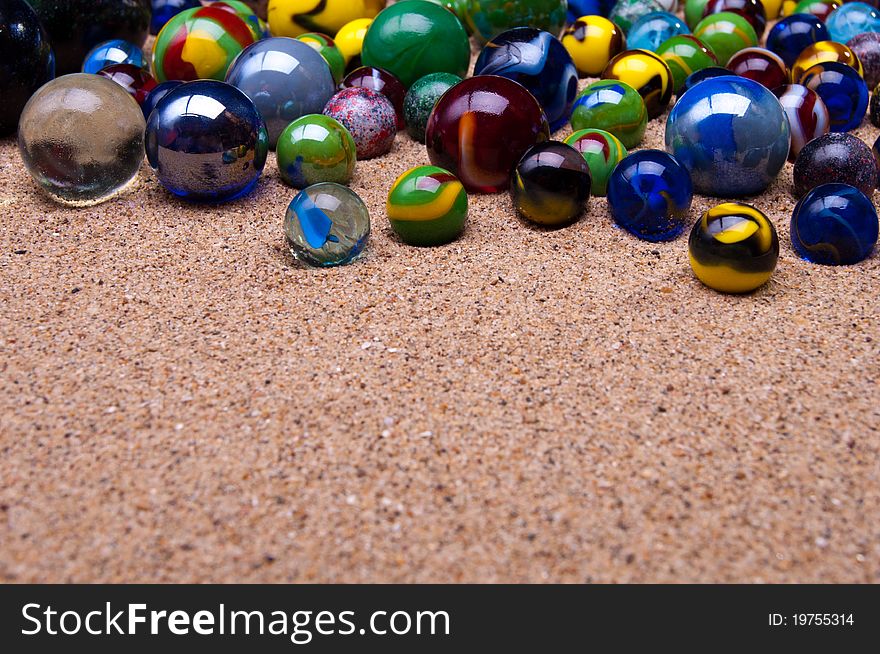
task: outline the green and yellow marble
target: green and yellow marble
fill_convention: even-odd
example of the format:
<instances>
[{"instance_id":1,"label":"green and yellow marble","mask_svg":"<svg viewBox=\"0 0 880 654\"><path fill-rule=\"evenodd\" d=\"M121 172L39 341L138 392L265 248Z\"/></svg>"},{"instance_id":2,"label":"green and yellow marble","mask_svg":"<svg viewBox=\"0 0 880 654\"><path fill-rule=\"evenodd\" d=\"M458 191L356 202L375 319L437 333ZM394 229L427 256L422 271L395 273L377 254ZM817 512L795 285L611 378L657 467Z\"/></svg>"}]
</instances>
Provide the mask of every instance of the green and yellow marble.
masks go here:
<instances>
[{"instance_id":1,"label":"green and yellow marble","mask_svg":"<svg viewBox=\"0 0 880 654\"><path fill-rule=\"evenodd\" d=\"M449 171L433 166L419 166L406 171L396 180L389 193L387 200L387 215L392 228L405 243L417 246L438 246L455 240L463 232L468 210L468 199L464 188L460 181Z\"/></svg>"}]
</instances>

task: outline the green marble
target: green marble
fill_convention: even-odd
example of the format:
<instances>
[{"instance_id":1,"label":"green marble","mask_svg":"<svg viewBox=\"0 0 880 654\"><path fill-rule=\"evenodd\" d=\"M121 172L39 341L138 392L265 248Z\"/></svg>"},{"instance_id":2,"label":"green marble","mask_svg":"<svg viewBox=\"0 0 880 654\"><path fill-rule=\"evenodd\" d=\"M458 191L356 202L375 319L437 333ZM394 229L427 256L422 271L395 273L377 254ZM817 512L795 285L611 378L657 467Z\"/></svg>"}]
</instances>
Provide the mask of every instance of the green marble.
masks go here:
<instances>
[{"instance_id":1,"label":"green marble","mask_svg":"<svg viewBox=\"0 0 880 654\"><path fill-rule=\"evenodd\" d=\"M333 118L318 114L310 114L297 119L285 128L279 137L276 148L277 162L280 176L284 182L297 188L304 188L320 182L332 182L345 185L350 181L356 162L356 145L351 135L345 127Z\"/></svg>"},{"instance_id":2,"label":"green marble","mask_svg":"<svg viewBox=\"0 0 880 654\"><path fill-rule=\"evenodd\" d=\"M461 77L448 73L432 73L416 81L410 88L406 95L404 102L404 118L408 134L415 140L424 143L426 126L430 115L438 100L449 88L462 81Z\"/></svg>"}]
</instances>

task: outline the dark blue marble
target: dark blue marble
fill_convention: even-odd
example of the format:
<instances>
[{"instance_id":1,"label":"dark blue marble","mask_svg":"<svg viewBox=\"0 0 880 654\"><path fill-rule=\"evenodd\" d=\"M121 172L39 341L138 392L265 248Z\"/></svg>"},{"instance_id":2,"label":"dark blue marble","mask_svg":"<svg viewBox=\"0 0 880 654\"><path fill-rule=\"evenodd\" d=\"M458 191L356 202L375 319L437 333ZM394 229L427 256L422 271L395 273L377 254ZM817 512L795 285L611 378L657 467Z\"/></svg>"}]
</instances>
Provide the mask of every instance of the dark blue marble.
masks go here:
<instances>
[{"instance_id":1,"label":"dark blue marble","mask_svg":"<svg viewBox=\"0 0 880 654\"><path fill-rule=\"evenodd\" d=\"M829 61L813 65L804 72L800 84L816 92L826 105L830 118L830 131L835 132L846 132L856 128L861 124L867 110L869 99L869 90L864 80L855 69L845 63Z\"/></svg>"},{"instance_id":2,"label":"dark blue marble","mask_svg":"<svg viewBox=\"0 0 880 654\"><path fill-rule=\"evenodd\" d=\"M159 84L151 90L141 106L145 119L149 119L150 114L162 98L163 98L172 90L180 86L184 82L172 80Z\"/></svg>"},{"instance_id":3,"label":"dark blue marble","mask_svg":"<svg viewBox=\"0 0 880 654\"><path fill-rule=\"evenodd\" d=\"M611 9L615 4L615 0L568 0L567 24L573 24L578 18L588 15L599 15L607 17Z\"/></svg>"},{"instance_id":4,"label":"dark blue marble","mask_svg":"<svg viewBox=\"0 0 880 654\"><path fill-rule=\"evenodd\" d=\"M837 183L828 183L814 188L798 203L793 212L791 223L791 235L793 247L799 256L814 263L829 265L844 265L858 263L869 256L878 239L878 217L872 202L860 191L849 185Z\"/></svg>"},{"instance_id":5,"label":"dark blue marble","mask_svg":"<svg viewBox=\"0 0 880 654\"><path fill-rule=\"evenodd\" d=\"M811 14L793 14L782 19L774 25L768 34L766 41L766 47L781 57L790 69L797 58L805 48L814 43L821 41L830 40L829 32L825 24L817 17Z\"/></svg>"},{"instance_id":6,"label":"dark blue marble","mask_svg":"<svg viewBox=\"0 0 880 654\"><path fill-rule=\"evenodd\" d=\"M546 31L525 27L519 27L504 32L488 42L481 52L475 65L474 75L498 75L519 83L532 93L544 110L552 131L559 129L568 121L577 92L578 74L571 56L559 40Z\"/></svg>"},{"instance_id":7,"label":"dark blue marble","mask_svg":"<svg viewBox=\"0 0 880 654\"><path fill-rule=\"evenodd\" d=\"M684 93L697 84L708 79L723 76L727 76L731 75L731 71L725 68L716 66L711 66L692 73L686 78L681 87L676 94L679 99Z\"/></svg>"},{"instance_id":8,"label":"dark blue marble","mask_svg":"<svg viewBox=\"0 0 880 654\"><path fill-rule=\"evenodd\" d=\"M167 22L177 14L187 9L201 6L200 0L151 0L152 12L152 16L150 26L150 33L156 35Z\"/></svg>"},{"instance_id":9,"label":"dark blue marble","mask_svg":"<svg viewBox=\"0 0 880 654\"><path fill-rule=\"evenodd\" d=\"M150 114L146 130L145 147L148 161L162 184L175 195L191 200L216 202L234 199L246 194L255 186L265 164L268 150L268 137L265 124L254 104L242 91L226 83L212 80L200 80L182 84L165 95Z\"/></svg>"},{"instance_id":10,"label":"dark blue marble","mask_svg":"<svg viewBox=\"0 0 880 654\"><path fill-rule=\"evenodd\" d=\"M689 173L674 157L663 151L650 149L637 151L623 159L612 172L607 186L607 197L612 216L619 226L641 239L655 242L672 240L679 236L688 225L688 213L692 202L693 190Z\"/></svg>"},{"instance_id":11,"label":"dark blue marble","mask_svg":"<svg viewBox=\"0 0 880 654\"><path fill-rule=\"evenodd\" d=\"M87 54L82 67L82 72L95 74L108 66L122 63L129 64L149 70L149 65L140 47L121 39L114 39L99 44Z\"/></svg>"},{"instance_id":12,"label":"dark blue marble","mask_svg":"<svg viewBox=\"0 0 880 654\"><path fill-rule=\"evenodd\" d=\"M694 186L701 193L714 196L737 197L760 194L776 178L786 161L790 146L790 127L783 109L777 98L761 84L744 78L731 75L706 80L687 91L672 109L667 120L665 140L666 148L690 171Z\"/></svg>"}]
</instances>

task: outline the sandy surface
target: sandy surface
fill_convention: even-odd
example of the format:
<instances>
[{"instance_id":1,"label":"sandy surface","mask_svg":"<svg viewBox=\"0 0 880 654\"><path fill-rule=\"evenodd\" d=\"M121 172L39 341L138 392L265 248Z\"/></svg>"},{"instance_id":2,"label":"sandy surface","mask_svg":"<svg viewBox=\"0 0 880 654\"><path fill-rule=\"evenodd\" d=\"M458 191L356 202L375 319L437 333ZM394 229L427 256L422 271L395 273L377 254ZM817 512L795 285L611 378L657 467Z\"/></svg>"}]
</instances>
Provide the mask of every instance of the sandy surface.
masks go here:
<instances>
[{"instance_id":1,"label":"sandy surface","mask_svg":"<svg viewBox=\"0 0 880 654\"><path fill-rule=\"evenodd\" d=\"M374 228L367 255L354 265L334 270L307 270L295 264L283 245L282 216L295 191L281 184L272 158L254 195L223 207L183 204L163 190L145 165L133 189L105 205L76 211L51 204L26 175L11 138L0 143L0 578L7 581L664 582L880 582L879 256L851 268L825 268L796 259L789 240L791 165L765 195L752 201L774 220L783 246L779 267L769 286L748 297L723 296L703 287L689 271L686 237L665 245L641 242L612 226L604 198L592 199L587 215L572 227L555 231L534 229L514 217L508 195L472 196L469 224L462 240L438 249L415 249L396 241L384 214L385 195L397 174L428 161L424 148L400 133L390 156L359 164L353 186L369 205ZM663 118L650 124L644 147L662 147ZM856 133L871 144L879 132L867 123ZM717 201L696 197L692 219Z\"/></svg>"}]
</instances>

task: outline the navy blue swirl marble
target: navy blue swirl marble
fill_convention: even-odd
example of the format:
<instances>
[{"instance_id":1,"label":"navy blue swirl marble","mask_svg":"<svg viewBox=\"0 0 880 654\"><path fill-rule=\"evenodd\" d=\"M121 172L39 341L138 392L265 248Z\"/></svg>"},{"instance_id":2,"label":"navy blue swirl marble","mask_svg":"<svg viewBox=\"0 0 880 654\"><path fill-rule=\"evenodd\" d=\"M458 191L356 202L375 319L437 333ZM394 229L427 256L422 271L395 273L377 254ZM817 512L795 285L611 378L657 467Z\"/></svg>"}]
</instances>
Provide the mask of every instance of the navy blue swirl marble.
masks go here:
<instances>
[{"instance_id":1,"label":"navy blue swirl marble","mask_svg":"<svg viewBox=\"0 0 880 654\"><path fill-rule=\"evenodd\" d=\"M735 76L724 76L703 81L684 93L669 115L666 127L666 147L690 172L695 188L701 193L714 196L737 197L760 194L776 178L786 161L790 146L790 127L782 106L774 95L758 82Z\"/></svg>"},{"instance_id":2,"label":"navy blue swirl marble","mask_svg":"<svg viewBox=\"0 0 880 654\"><path fill-rule=\"evenodd\" d=\"M213 80L199 80L180 85L161 99L150 115L146 131L145 147L148 161L163 186L176 195L189 200L220 202L241 197L254 188L264 167L268 150L268 139L265 123L251 100L240 90L226 83Z\"/></svg>"},{"instance_id":3,"label":"navy blue swirl marble","mask_svg":"<svg viewBox=\"0 0 880 654\"><path fill-rule=\"evenodd\" d=\"M878 239L878 217L872 202L859 190L849 185L838 183L828 183L814 188L795 206L791 222L791 235L793 247L799 256L814 263L828 265L846 265L858 263L870 255Z\"/></svg>"},{"instance_id":4,"label":"navy blue swirl marble","mask_svg":"<svg viewBox=\"0 0 880 654\"><path fill-rule=\"evenodd\" d=\"M816 92L826 105L830 119L830 132L847 132L859 126L865 116L869 100L869 93L866 83L856 70L850 66L841 62L829 61L813 65L804 72L800 84Z\"/></svg>"},{"instance_id":5,"label":"navy blue swirl marble","mask_svg":"<svg viewBox=\"0 0 880 654\"><path fill-rule=\"evenodd\" d=\"M732 75L729 69L717 66L711 66L696 71L690 74L684 81L681 87L676 91L677 99L681 97L684 93L700 82L717 77Z\"/></svg>"},{"instance_id":6,"label":"navy blue swirl marble","mask_svg":"<svg viewBox=\"0 0 880 654\"><path fill-rule=\"evenodd\" d=\"M688 223L688 214L693 196L693 189L688 172L674 157L663 151L647 149L635 152L623 159L616 167L610 176L607 188L607 198L613 219L621 227L640 239L654 242L673 240L683 232Z\"/></svg>"},{"instance_id":7,"label":"navy blue swirl marble","mask_svg":"<svg viewBox=\"0 0 880 654\"><path fill-rule=\"evenodd\" d=\"M787 66L791 68L797 58L806 47L820 41L830 40L829 32L825 24L817 17L811 14L793 14L782 19L774 25L767 36L766 47L781 57Z\"/></svg>"},{"instance_id":8,"label":"navy blue swirl marble","mask_svg":"<svg viewBox=\"0 0 880 654\"><path fill-rule=\"evenodd\" d=\"M474 75L495 75L505 77L521 84L536 98L546 114L552 131L559 129L569 118L577 92L578 74L571 56L559 40L546 31L525 27L519 27L504 32L488 42L481 52L475 64Z\"/></svg>"}]
</instances>

